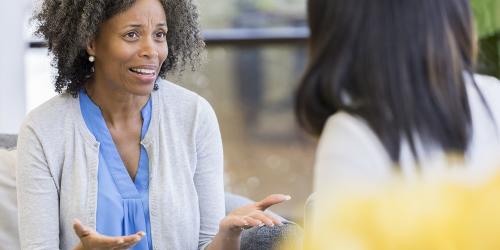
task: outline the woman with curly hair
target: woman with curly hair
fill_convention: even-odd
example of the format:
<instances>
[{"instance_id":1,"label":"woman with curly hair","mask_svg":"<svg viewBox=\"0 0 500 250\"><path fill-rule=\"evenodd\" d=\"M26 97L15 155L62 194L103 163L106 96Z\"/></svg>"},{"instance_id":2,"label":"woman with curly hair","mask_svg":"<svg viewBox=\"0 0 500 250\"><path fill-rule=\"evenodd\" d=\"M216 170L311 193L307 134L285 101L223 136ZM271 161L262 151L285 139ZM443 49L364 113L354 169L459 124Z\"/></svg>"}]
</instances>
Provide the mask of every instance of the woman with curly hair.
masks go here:
<instances>
[{"instance_id":1,"label":"woman with curly hair","mask_svg":"<svg viewBox=\"0 0 500 250\"><path fill-rule=\"evenodd\" d=\"M37 33L47 40L57 71L55 87L60 94L31 112L20 129L18 146L19 158L17 173L20 233L22 249L239 249L241 229L264 224L272 226L281 222L265 214L263 209L290 198L283 195L273 195L260 202L243 207L224 217L223 168L222 145L215 113L203 98L163 79L169 70L182 70L188 63L194 68L197 64L204 45L198 28L197 11L191 0L45 0L35 18L38 25Z\"/></svg>"}]
</instances>

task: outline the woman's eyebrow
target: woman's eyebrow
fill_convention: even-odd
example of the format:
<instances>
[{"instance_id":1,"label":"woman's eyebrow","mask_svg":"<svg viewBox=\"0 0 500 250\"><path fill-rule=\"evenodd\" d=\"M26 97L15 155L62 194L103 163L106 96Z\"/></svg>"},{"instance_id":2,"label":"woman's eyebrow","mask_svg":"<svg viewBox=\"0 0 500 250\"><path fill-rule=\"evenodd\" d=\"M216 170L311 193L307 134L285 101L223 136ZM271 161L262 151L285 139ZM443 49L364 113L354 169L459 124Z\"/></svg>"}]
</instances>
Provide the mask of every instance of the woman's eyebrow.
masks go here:
<instances>
[{"instance_id":1,"label":"woman's eyebrow","mask_svg":"<svg viewBox=\"0 0 500 250\"><path fill-rule=\"evenodd\" d=\"M124 25L123 28L139 28L143 26L144 25L138 24L126 24L128 25Z\"/></svg>"},{"instance_id":2,"label":"woman's eyebrow","mask_svg":"<svg viewBox=\"0 0 500 250\"><path fill-rule=\"evenodd\" d=\"M133 24L128 24L123 27L125 28L139 28L143 26L144 25L140 24L132 23ZM157 24L156 27L167 27L167 24L165 22L161 22Z\"/></svg>"}]
</instances>

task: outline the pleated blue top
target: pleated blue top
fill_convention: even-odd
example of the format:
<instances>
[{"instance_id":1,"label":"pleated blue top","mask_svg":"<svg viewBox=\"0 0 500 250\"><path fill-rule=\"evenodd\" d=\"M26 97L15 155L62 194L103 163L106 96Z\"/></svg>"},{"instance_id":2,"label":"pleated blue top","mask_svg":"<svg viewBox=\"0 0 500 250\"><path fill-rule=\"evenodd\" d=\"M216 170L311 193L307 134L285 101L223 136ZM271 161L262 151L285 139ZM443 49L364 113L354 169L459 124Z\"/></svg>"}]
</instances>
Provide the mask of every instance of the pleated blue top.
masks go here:
<instances>
[{"instance_id":1,"label":"pleated blue top","mask_svg":"<svg viewBox=\"0 0 500 250\"><path fill-rule=\"evenodd\" d=\"M132 250L152 250L152 245L151 230L149 212L149 160L148 155L143 145L141 144L139 163L138 170L135 177L135 181L132 180L120 156L109 131L107 127L100 108L90 99L83 89L80 93L80 105L84 120L87 126L100 144L99 153L98 176L98 191L96 221L96 231L102 234L110 236L121 236L133 234L139 231L144 231L147 237L143 238ZM151 118L152 103L151 97L141 111L143 122L141 132L141 141L142 141L148 129Z\"/></svg>"}]
</instances>

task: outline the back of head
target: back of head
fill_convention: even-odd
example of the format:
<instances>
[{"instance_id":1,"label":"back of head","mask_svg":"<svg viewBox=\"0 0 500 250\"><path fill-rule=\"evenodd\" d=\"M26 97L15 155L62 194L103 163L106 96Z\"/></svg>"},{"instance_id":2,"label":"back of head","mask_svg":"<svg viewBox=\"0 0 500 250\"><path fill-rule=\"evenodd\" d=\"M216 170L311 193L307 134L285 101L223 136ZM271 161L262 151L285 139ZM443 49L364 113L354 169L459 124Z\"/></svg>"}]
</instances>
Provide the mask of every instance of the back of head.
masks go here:
<instances>
[{"instance_id":1,"label":"back of head","mask_svg":"<svg viewBox=\"0 0 500 250\"><path fill-rule=\"evenodd\" d=\"M339 110L364 118L380 139L393 160L398 162L401 140L408 141L415 155L415 134L425 143L436 143L447 151L464 152L470 139L471 118L464 80L464 73L471 74L473 66L474 43L471 12L468 0L309 0L308 5L309 24L311 32L310 43L310 62L297 93L296 110L299 122L304 128L315 135L319 135L328 117Z\"/></svg>"}]
</instances>

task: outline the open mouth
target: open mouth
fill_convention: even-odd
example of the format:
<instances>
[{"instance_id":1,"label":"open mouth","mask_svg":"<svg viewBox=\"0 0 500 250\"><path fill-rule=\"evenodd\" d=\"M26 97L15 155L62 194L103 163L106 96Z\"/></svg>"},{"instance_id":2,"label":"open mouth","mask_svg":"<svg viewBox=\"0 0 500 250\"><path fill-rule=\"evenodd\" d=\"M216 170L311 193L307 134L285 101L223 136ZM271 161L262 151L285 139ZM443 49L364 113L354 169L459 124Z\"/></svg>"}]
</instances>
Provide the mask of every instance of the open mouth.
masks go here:
<instances>
[{"instance_id":1,"label":"open mouth","mask_svg":"<svg viewBox=\"0 0 500 250\"><path fill-rule=\"evenodd\" d=\"M130 68L129 71L130 71L137 74L147 76L154 76L156 73L156 71L152 69L136 68Z\"/></svg>"}]
</instances>

